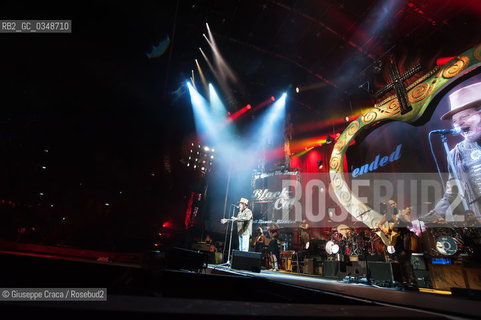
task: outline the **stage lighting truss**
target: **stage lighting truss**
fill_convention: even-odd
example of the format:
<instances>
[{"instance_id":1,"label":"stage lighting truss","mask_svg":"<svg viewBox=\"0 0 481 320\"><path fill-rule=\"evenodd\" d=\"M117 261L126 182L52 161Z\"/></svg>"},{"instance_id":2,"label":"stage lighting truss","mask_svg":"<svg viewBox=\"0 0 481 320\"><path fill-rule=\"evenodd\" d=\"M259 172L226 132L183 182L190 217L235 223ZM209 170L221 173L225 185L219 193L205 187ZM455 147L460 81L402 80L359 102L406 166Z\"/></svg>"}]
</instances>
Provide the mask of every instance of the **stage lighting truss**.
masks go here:
<instances>
[{"instance_id":1,"label":"stage lighting truss","mask_svg":"<svg viewBox=\"0 0 481 320\"><path fill-rule=\"evenodd\" d=\"M189 151L185 161L186 166L193 169L195 171L199 171L202 175L206 173L211 171L215 158L215 149L209 146L205 145L203 146L199 144L192 143Z\"/></svg>"}]
</instances>

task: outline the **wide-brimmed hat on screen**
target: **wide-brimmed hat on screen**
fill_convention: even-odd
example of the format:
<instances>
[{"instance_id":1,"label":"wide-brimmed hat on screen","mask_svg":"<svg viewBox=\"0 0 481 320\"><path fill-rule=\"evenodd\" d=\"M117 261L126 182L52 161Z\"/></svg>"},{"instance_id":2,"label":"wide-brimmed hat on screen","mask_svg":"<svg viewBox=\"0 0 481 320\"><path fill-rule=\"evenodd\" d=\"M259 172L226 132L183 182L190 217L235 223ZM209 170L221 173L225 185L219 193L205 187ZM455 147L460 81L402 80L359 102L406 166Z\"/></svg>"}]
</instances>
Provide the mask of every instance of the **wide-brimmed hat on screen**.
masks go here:
<instances>
[{"instance_id":1,"label":"wide-brimmed hat on screen","mask_svg":"<svg viewBox=\"0 0 481 320\"><path fill-rule=\"evenodd\" d=\"M450 105L451 110L443 115L441 118L443 120L451 120L453 115L463 110L475 107L481 106L481 81L462 88L455 91L449 95L449 99Z\"/></svg>"},{"instance_id":2,"label":"wide-brimmed hat on screen","mask_svg":"<svg viewBox=\"0 0 481 320\"><path fill-rule=\"evenodd\" d=\"M244 198L241 198L239 202L238 200L238 203L245 203L243 204L248 205L248 199Z\"/></svg>"}]
</instances>

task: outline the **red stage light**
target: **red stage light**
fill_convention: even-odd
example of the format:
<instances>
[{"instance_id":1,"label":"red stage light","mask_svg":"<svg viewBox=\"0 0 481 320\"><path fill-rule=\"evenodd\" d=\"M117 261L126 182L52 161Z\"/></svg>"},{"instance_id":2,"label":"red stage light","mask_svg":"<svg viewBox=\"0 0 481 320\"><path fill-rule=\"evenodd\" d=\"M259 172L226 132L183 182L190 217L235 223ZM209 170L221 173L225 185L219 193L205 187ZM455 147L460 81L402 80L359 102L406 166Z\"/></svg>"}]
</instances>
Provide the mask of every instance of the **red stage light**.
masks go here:
<instances>
[{"instance_id":1,"label":"red stage light","mask_svg":"<svg viewBox=\"0 0 481 320\"><path fill-rule=\"evenodd\" d=\"M166 222L164 223L163 223L162 227L165 228L173 228L173 223L171 222Z\"/></svg>"},{"instance_id":2,"label":"red stage light","mask_svg":"<svg viewBox=\"0 0 481 320\"><path fill-rule=\"evenodd\" d=\"M271 100L274 102L275 101L275 97L273 96L271 96Z\"/></svg>"},{"instance_id":3,"label":"red stage light","mask_svg":"<svg viewBox=\"0 0 481 320\"><path fill-rule=\"evenodd\" d=\"M246 107L248 107L246 108L250 110L252 108L250 104L249 103Z\"/></svg>"},{"instance_id":4,"label":"red stage light","mask_svg":"<svg viewBox=\"0 0 481 320\"><path fill-rule=\"evenodd\" d=\"M454 58L455 57L441 57L436 60L436 64L437 66L441 66L445 64Z\"/></svg>"}]
</instances>

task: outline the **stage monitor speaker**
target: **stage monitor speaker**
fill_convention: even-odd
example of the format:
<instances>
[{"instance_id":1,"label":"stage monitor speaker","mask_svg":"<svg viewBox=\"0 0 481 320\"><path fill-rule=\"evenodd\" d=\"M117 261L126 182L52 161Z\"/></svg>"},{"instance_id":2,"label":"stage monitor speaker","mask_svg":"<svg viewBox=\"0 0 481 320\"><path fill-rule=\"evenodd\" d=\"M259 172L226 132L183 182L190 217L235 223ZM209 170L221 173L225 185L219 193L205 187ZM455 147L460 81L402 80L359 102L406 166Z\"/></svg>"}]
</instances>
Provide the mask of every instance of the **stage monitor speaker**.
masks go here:
<instances>
[{"instance_id":1,"label":"stage monitor speaker","mask_svg":"<svg viewBox=\"0 0 481 320\"><path fill-rule=\"evenodd\" d=\"M368 261L368 271L370 274L370 278L374 281L402 282L401 270L399 263L382 262L374 261Z\"/></svg>"},{"instance_id":2,"label":"stage monitor speaker","mask_svg":"<svg viewBox=\"0 0 481 320\"><path fill-rule=\"evenodd\" d=\"M458 288L454 287L450 289L452 293L453 297L459 297L468 299L481 301L481 290L472 289L460 288Z\"/></svg>"},{"instance_id":3,"label":"stage monitor speaker","mask_svg":"<svg viewBox=\"0 0 481 320\"><path fill-rule=\"evenodd\" d=\"M419 287L424 288L433 288L431 280L429 271L425 270L414 270L414 272L415 278Z\"/></svg>"},{"instance_id":4,"label":"stage monitor speaker","mask_svg":"<svg viewBox=\"0 0 481 320\"><path fill-rule=\"evenodd\" d=\"M338 261L324 261L323 264L322 271L322 275L323 277L334 278L339 278L340 276L340 265Z\"/></svg>"},{"instance_id":5,"label":"stage monitor speaker","mask_svg":"<svg viewBox=\"0 0 481 320\"><path fill-rule=\"evenodd\" d=\"M233 250L232 257L232 262L231 266L233 269L244 270L255 272L260 272L261 268L261 252L246 252L235 250Z\"/></svg>"}]
</instances>

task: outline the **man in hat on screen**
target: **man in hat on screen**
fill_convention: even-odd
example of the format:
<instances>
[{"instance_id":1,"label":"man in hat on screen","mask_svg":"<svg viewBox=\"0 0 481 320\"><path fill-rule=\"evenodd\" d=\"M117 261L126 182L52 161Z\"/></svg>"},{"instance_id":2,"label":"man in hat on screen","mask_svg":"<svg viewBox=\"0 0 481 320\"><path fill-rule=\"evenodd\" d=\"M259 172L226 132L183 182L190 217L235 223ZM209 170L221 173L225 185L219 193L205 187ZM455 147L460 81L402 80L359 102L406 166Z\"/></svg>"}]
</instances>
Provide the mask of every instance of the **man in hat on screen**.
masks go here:
<instances>
[{"instance_id":1,"label":"man in hat on screen","mask_svg":"<svg viewBox=\"0 0 481 320\"><path fill-rule=\"evenodd\" d=\"M455 91L449 95L449 99L451 110L441 117L442 120L451 120L454 127L461 130L461 134L464 140L460 142L449 152L455 169L460 181L460 185L464 188L465 198L470 208L478 218L481 214L481 107L481 81L464 87ZM458 195L451 168L449 168L450 174L445 193L442 199L438 202L433 211L444 217L448 209Z\"/></svg>"},{"instance_id":2,"label":"man in hat on screen","mask_svg":"<svg viewBox=\"0 0 481 320\"><path fill-rule=\"evenodd\" d=\"M242 197L238 203L239 205L239 212L237 216L232 218L233 220L237 222L237 229L239 240L239 250L245 252L249 251L249 240L252 234L253 215L251 210L248 207L248 199ZM221 222L225 223L229 220L225 219L222 219Z\"/></svg>"}]
</instances>

